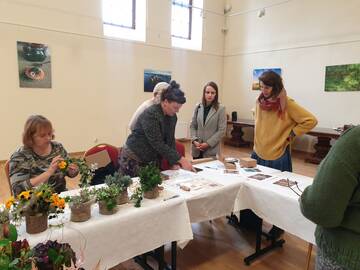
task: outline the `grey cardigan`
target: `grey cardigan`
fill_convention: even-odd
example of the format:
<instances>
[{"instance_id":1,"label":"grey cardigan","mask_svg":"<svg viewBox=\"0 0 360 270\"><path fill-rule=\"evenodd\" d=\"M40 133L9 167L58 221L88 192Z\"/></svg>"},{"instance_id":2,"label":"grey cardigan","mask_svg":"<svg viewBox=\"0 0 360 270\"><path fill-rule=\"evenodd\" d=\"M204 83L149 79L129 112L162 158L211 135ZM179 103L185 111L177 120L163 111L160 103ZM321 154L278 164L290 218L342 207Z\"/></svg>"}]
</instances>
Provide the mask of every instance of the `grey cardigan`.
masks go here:
<instances>
[{"instance_id":1,"label":"grey cardigan","mask_svg":"<svg viewBox=\"0 0 360 270\"><path fill-rule=\"evenodd\" d=\"M225 107L221 104L216 111L212 106L206 118L205 125L203 120L204 116L204 108L203 104L198 104L195 108L190 127L191 139L192 141L197 140L200 142L206 142L210 146L203 154L204 157L212 157L217 155L220 151L220 144L221 138L225 135L227 122L226 119ZM195 148L192 143L192 156L195 157L199 156L200 151Z\"/></svg>"}]
</instances>

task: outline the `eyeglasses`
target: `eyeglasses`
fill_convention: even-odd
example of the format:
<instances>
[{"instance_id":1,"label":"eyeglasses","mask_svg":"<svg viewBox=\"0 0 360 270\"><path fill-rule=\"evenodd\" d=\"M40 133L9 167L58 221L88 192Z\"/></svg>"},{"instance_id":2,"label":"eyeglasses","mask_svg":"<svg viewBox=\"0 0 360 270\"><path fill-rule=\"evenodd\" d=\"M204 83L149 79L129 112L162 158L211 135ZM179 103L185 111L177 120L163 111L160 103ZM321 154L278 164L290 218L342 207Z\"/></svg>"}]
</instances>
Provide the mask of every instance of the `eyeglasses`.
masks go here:
<instances>
[{"instance_id":1,"label":"eyeglasses","mask_svg":"<svg viewBox=\"0 0 360 270\"><path fill-rule=\"evenodd\" d=\"M287 185L294 193L300 197L303 191L299 188L298 183L297 181L290 181L287 177L286 181L287 179ZM297 190L296 190L291 186L295 185Z\"/></svg>"}]
</instances>

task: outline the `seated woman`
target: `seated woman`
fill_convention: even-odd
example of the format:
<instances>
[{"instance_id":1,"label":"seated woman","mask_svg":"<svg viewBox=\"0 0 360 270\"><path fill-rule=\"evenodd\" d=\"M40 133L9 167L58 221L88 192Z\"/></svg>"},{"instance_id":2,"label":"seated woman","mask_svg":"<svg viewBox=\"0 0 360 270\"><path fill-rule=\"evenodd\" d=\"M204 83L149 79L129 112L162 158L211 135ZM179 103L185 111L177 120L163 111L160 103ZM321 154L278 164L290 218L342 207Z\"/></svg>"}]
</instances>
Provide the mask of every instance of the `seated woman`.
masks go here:
<instances>
[{"instance_id":1,"label":"seated woman","mask_svg":"<svg viewBox=\"0 0 360 270\"><path fill-rule=\"evenodd\" d=\"M204 86L202 98L202 102L196 106L192 119L190 127L191 131L192 147L192 155L194 159L198 158L213 157L220 153L220 144L221 138L225 135L227 122L224 106L219 104L218 99L218 86L213 82L209 82Z\"/></svg>"},{"instance_id":2,"label":"seated woman","mask_svg":"<svg viewBox=\"0 0 360 270\"><path fill-rule=\"evenodd\" d=\"M183 169L192 170L193 168L189 161L179 155L175 148L175 139L174 135L177 118L176 114L186 101L183 91L179 89L179 85L175 81L171 81L169 87L162 92L160 104L153 105L145 110L139 117L131 134L129 135L119 158L120 172L125 175L129 175L132 177L137 176L139 167L144 166L150 163L156 163L160 168L160 162L163 158L167 160L172 169L177 169L180 165Z\"/></svg>"},{"instance_id":3,"label":"seated woman","mask_svg":"<svg viewBox=\"0 0 360 270\"><path fill-rule=\"evenodd\" d=\"M13 153L10 159L10 164L9 173L11 185L14 195L17 195L23 191L30 189L35 186L45 183L49 184L53 188L55 192L59 193L66 190L65 173L61 172L58 166L59 162L68 157L67 153L63 146L58 142L52 141L54 137L52 125L50 121L41 115L33 115L28 118L25 124L23 135L23 146ZM69 164L66 173L67 176L74 177L78 174L78 167L74 164Z\"/></svg>"}]
</instances>

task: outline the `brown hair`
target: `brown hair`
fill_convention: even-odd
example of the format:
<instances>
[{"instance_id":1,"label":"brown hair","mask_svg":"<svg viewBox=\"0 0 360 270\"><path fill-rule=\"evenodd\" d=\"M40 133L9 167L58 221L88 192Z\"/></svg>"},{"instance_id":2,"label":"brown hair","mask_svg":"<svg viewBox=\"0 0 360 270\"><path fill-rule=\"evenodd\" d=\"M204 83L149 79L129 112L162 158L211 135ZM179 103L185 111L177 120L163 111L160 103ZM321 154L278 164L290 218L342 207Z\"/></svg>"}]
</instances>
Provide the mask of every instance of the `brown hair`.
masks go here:
<instances>
[{"instance_id":1,"label":"brown hair","mask_svg":"<svg viewBox=\"0 0 360 270\"><path fill-rule=\"evenodd\" d=\"M27 147L32 148L33 144L33 137L36 132L41 129L45 129L53 131L52 125L50 121L48 119L41 115L31 115L27 120L25 124L24 129L22 140L23 140L23 145ZM52 139L55 138L53 134Z\"/></svg>"},{"instance_id":2,"label":"brown hair","mask_svg":"<svg viewBox=\"0 0 360 270\"><path fill-rule=\"evenodd\" d=\"M273 87L272 88L271 97L277 97L280 93L284 87L283 84L281 76L276 73L277 72L271 71L265 71L259 78L259 83L260 81L267 86Z\"/></svg>"},{"instance_id":3,"label":"brown hair","mask_svg":"<svg viewBox=\"0 0 360 270\"><path fill-rule=\"evenodd\" d=\"M206 101L205 97L206 87L209 86L213 88L216 92L215 98L214 99L211 105L213 106L215 110L218 110L219 105L218 96L218 87L216 83L212 81L210 81L205 85L203 89L203 93L202 102L205 107L206 105Z\"/></svg>"}]
</instances>

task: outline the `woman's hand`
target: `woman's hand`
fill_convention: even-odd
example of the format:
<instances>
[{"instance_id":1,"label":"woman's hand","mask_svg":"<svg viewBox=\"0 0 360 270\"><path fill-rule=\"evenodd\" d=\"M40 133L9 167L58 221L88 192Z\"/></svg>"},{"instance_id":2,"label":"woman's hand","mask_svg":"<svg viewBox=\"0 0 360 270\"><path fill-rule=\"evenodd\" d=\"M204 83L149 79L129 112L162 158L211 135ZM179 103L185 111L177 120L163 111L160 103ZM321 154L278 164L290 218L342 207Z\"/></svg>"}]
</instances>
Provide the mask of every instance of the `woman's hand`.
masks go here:
<instances>
[{"instance_id":1,"label":"woman's hand","mask_svg":"<svg viewBox=\"0 0 360 270\"><path fill-rule=\"evenodd\" d=\"M205 151L206 150L210 147L209 146L207 143L201 143L199 146L199 150L201 151Z\"/></svg>"},{"instance_id":2,"label":"woman's hand","mask_svg":"<svg viewBox=\"0 0 360 270\"><path fill-rule=\"evenodd\" d=\"M178 161L178 162L182 168L183 169L190 171L195 171L195 170L190 162L190 161L183 157Z\"/></svg>"},{"instance_id":3,"label":"woman's hand","mask_svg":"<svg viewBox=\"0 0 360 270\"><path fill-rule=\"evenodd\" d=\"M70 164L69 164L67 168L67 172L68 176L72 178L78 175L79 171L79 169L77 165L73 163L72 163Z\"/></svg>"},{"instance_id":4,"label":"woman's hand","mask_svg":"<svg viewBox=\"0 0 360 270\"><path fill-rule=\"evenodd\" d=\"M63 158L59 155L53 158L47 171L50 175L53 175L56 171L58 168L58 166L59 162L63 160Z\"/></svg>"}]
</instances>

